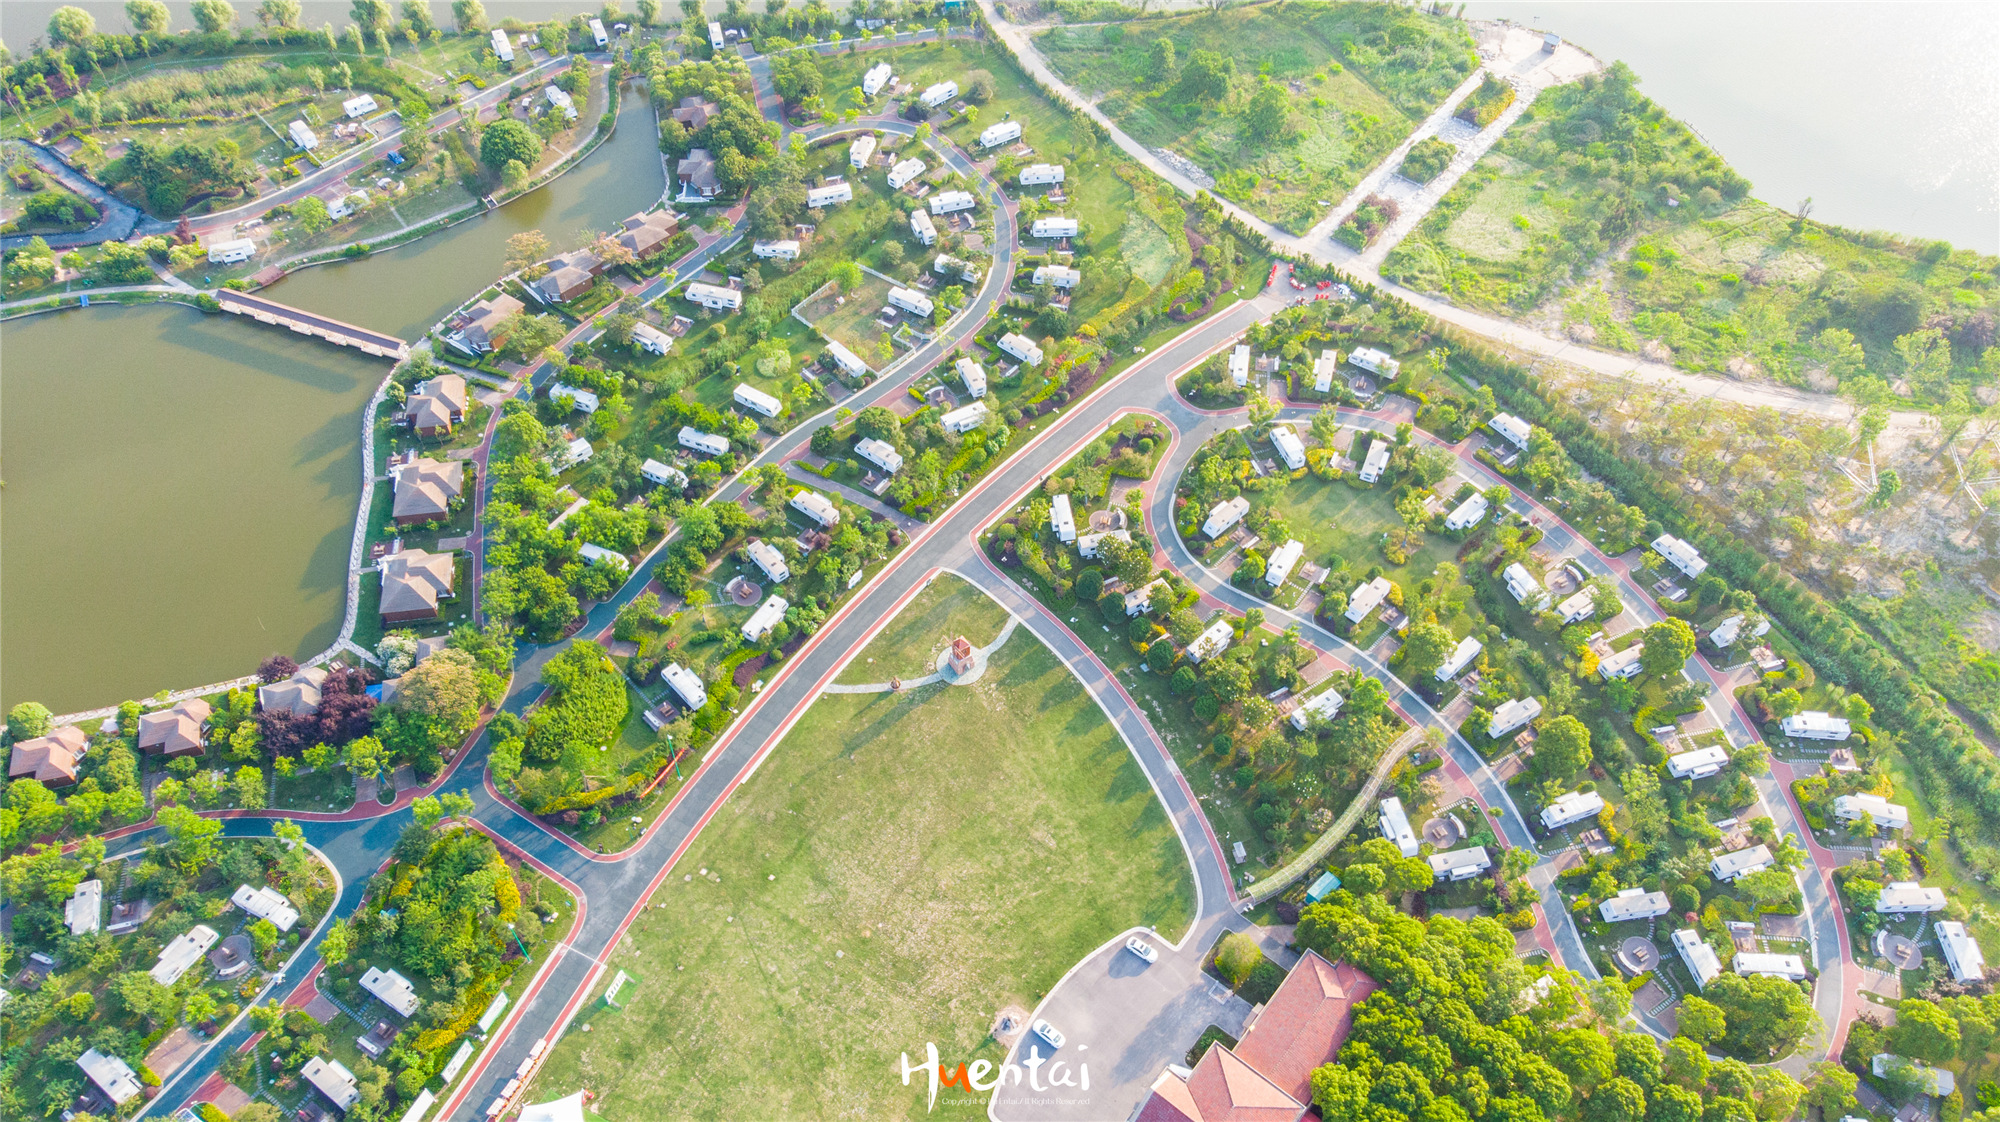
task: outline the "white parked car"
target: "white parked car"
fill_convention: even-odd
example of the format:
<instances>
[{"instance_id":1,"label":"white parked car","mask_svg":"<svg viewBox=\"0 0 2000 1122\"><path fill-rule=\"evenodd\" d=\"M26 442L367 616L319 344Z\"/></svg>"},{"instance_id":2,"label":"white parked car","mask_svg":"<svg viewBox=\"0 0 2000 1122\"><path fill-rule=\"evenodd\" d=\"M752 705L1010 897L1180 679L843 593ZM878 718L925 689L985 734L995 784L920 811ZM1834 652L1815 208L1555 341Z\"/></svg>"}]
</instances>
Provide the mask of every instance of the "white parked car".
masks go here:
<instances>
[{"instance_id":1,"label":"white parked car","mask_svg":"<svg viewBox=\"0 0 2000 1122\"><path fill-rule=\"evenodd\" d=\"M1133 936L1126 941L1125 948L1145 962L1150 964L1157 961L1158 955L1156 948L1138 936Z\"/></svg>"},{"instance_id":2,"label":"white parked car","mask_svg":"<svg viewBox=\"0 0 2000 1122\"><path fill-rule=\"evenodd\" d=\"M1055 1049L1062 1049L1066 1037L1045 1019L1036 1021L1032 1027L1034 1033Z\"/></svg>"}]
</instances>

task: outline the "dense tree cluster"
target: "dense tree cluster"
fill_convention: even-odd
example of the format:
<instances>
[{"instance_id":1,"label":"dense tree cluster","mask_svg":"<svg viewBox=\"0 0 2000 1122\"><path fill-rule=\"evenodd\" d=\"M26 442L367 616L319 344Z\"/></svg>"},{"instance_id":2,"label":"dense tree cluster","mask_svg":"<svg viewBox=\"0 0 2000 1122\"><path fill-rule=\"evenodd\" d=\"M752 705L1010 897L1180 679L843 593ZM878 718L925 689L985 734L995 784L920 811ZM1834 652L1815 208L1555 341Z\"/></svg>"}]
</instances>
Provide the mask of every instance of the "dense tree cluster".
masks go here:
<instances>
[{"instance_id":1,"label":"dense tree cluster","mask_svg":"<svg viewBox=\"0 0 2000 1122\"><path fill-rule=\"evenodd\" d=\"M1774 1067L1753 1068L1738 1059L1710 1060L1696 1042L1680 1037L1663 1046L1650 1035L1617 1029L1631 1001L1615 982L1588 984L1561 970L1545 993L1531 987L1536 971L1515 956L1513 935L1491 918L1413 920L1372 895L1358 898L1344 891L1301 912L1297 941L1333 960L1345 959L1380 981L1383 987L1356 1007L1352 1034L1335 1061L1313 1073L1314 1100L1325 1117L1362 1120L1421 1119L1427 1122L1519 1122L1580 1115L1589 1122L1638 1122L1642 1119L1723 1122L1786 1119L1795 1109L1806 1089Z\"/></svg>"}]
</instances>

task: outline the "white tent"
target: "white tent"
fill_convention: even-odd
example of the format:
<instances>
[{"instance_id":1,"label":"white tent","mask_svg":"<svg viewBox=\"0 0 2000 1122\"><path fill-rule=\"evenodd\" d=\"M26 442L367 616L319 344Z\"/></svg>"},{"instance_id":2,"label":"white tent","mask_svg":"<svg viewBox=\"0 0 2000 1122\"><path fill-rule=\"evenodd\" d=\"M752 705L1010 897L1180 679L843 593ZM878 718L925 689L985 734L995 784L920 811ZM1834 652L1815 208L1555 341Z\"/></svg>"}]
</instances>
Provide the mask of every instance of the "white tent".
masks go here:
<instances>
[{"instance_id":1,"label":"white tent","mask_svg":"<svg viewBox=\"0 0 2000 1122\"><path fill-rule=\"evenodd\" d=\"M585 1122L584 1091L579 1091L570 1096L544 1103L526 1106L519 1117L519 1122Z\"/></svg>"}]
</instances>

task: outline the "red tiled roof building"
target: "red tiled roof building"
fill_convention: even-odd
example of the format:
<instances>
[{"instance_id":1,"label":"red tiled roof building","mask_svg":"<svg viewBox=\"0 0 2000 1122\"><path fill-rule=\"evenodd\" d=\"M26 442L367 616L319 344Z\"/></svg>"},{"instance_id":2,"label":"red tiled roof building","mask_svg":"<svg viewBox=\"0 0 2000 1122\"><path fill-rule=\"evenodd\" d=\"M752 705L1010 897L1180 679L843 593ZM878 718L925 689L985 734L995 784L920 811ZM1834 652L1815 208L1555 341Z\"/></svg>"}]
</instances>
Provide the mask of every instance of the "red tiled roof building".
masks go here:
<instances>
[{"instance_id":1,"label":"red tiled roof building","mask_svg":"<svg viewBox=\"0 0 2000 1122\"><path fill-rule=\"evenodd\" d=\"M1185 1077L1173 1066L1162 1072L1133 1122L1299 1122L1311 1103L1311 1072L1334 1059L1352 1026L1352 1006L1377 989L1375 981L1348 964L1336 965L1309 950L1260 1012L1253 1017L1236 1049L1215 1043Z\"/></svg>"}]
</instances>

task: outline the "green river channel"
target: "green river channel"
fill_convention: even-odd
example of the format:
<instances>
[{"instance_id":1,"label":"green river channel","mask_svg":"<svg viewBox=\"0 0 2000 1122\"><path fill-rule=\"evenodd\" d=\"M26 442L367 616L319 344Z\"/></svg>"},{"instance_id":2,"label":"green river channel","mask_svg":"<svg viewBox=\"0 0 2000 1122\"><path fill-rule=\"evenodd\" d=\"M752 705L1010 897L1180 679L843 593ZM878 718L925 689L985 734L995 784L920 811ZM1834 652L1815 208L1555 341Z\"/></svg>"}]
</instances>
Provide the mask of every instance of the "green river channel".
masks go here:
<instances>
[{"instance_id":1,"label":"green river channel","mask_svg":"<svg viewBox=\"0 0 2000 1122\"><path fill-rule=\"evenodd\" d=\"M344 613L346 568L360 486L361 410L388 369L381 360L234 317L211 317L175 304L68 311L17 320L0 329L0 445L6 452L0 513L0 707L35 699L60 714L239 677L272 652L304 657L323 651L337 636ZM614 136L555 182L499 210L390 252L297 273L267 291L276 300L415 341L444 314L487 286L502 270L507 237L540 228L560 251L658 201L664 185L653 117L644 97L627 91Z\"/></svg>"}]
</instances>

